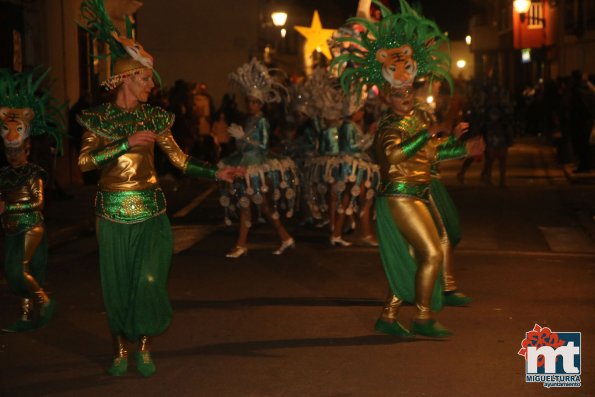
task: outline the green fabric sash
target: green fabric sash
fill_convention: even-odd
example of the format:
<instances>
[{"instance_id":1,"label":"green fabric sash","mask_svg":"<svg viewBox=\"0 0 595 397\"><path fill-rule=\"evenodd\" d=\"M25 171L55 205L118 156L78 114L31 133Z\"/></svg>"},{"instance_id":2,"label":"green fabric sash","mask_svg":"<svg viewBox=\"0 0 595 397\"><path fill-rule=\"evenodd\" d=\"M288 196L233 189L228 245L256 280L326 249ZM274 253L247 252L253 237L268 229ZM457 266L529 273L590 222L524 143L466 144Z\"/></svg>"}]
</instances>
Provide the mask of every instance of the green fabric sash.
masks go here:
<instances>
[{"instance_id":1,"label":"green fabric sash","mask_svg":"<svg viewBox=\"0 0 595 397\"><path fill-rule=\"evenodd\" d=\"M430 185L430 193L439 212L447 232L450 243L452 247L456 247L461 239L460 218L457 209L448 192L444 184L438 179L432 178Z\"/></svg>"}]
</instances>

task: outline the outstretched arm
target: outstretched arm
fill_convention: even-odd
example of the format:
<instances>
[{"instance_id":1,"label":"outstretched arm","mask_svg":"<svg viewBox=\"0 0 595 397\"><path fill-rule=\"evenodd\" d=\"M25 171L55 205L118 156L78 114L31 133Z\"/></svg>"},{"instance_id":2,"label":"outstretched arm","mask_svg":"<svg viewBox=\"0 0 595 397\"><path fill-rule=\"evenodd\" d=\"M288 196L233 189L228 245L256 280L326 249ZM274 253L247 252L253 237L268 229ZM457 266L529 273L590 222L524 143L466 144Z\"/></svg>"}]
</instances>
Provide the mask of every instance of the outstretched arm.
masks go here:
<instances>
[{"instance_id":1,"label":"outstretched arm","mask_svg":"<svg viewBox=\"0 0 595 397\"><path fill-rule=\"evenodd\" d=\"M215 179L217 171L217 167L199 161L183 152L175 141L171 132L167 131L157 136L157 143L160 148L166 155L171 163L185 174L194 177L211 179Z\"/></svg>"}]
</instances>

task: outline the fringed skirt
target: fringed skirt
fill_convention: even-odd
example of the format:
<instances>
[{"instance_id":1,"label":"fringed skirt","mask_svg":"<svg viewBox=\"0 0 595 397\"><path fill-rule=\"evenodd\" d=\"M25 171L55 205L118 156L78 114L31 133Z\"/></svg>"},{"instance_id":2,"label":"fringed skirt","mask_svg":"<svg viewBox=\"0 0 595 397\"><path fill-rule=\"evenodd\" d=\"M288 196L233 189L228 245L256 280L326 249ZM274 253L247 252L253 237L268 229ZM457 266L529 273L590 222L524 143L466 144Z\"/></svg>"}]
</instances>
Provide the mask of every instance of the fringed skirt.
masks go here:
<instances>
[{"instance_id":1,"label":"fringed skirt","mask_svg":"<svg viewBox=\"0 0 595 397\"><path fill-rule=\"evenodd\" d=\"M231 224L231 218L237 218L239 210L250 208L251 204L255 205L257 211L260 211L260 206L265 200L270 204L273 218L278 219L282 216L289 218L293 217L297 204L300 180L299 171L293 160L287 157L277 156L270 153L244 153L236 152L219 163L220 168L242 166L246 168L246 174L244 178L236 178L232 183L220 182L220 204L224 207L226 224Z\"/></svg>"},{"instance_id":2,"label":"fringed skirt","mask_svg":"<svg viewBox=\"0 0 595 397\"><path fill-rule=\"evenodd\" d=\"M380 180L379 170L378 166L370 161L358 156L343 154L338 155L318 156L306 160L304 179L305 196L312 215L315 219L326 219L329 214L328 202L329 194L336 194L338 198L337 212L351 215L358 212L363 206L366 200L373 200ZM344 208L342 204L344 196L349 194L349 204Z\"/></svg>"}]
</instances>

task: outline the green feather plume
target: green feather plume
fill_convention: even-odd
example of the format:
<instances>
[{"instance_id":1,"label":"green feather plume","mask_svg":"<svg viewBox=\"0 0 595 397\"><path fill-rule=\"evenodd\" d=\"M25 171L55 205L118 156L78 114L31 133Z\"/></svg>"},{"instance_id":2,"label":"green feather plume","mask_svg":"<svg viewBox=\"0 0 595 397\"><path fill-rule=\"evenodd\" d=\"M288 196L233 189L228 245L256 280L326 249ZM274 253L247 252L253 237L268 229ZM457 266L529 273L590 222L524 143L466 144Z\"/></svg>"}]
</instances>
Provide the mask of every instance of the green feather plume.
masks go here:
<instances>
[{"instance_id":1,"label":"green feather plume","mask_svg":"<svg viewBox=\"0 0 595 397\"><path fill-rule=\"evenodd\" d=\"M0 107L19 108L30 108L34 111L35 116L30 123L30 135L35 136L47 133L55 139L58 152L62 155L62 141L66 134L66 130L63 116L63 112L68 103L58 104L47 89L41 86L49 73L49 69L44 70L40 66L27 72L20 73L16 73L6 69L0 69Z\"/></svg>"},{"instance_id":2,"label":"green feather plume","mask_svg":"<svg viewBox=\"0 0 595 397\"><path fill-rule=\"evenodd\" d=\"M434 22L424 18L419 14L404 0L400 0L400 13L393 13L385 6L377 0L372 0L381 10L384 19L377 22L355 17L347 20L347 24L360 24L366 30L358 36L338 39L338 41L352 43L361 48L349 54L344 54L337 57L331 62L331 68L338 68L341 83L343 90L359 97L362 87L374 85L382 87L386 82L382 74L382 63L376 60L376 52L382 48L396 48L406 44L410 45L413 50L413 59L417 62L417 76L429 76L430 81L436 79L445 80L453 91L453 85L450 70L449 42L447 37Z\"/></svg>"}]
</instances>

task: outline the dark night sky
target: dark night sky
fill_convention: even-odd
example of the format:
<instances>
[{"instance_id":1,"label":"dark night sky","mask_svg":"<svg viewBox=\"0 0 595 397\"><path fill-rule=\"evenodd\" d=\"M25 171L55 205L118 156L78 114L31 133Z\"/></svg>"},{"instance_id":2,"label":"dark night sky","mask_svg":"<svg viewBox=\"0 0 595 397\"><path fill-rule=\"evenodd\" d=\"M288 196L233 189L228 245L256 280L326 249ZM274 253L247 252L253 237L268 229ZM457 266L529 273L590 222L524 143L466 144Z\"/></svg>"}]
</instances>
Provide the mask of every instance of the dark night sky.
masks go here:
<instances>
[{"instance_id":1,"label":"dark night sky","mask_svg":"<svg viewBox=\"0 0 595 397\"><path fill-rule=\"evenodd\" d=\"M454 1L438 0L411 0L410 3L413 7L417 3L421 4L423 13L426 18L436 21L442 30L449 32L449 37L453 40L462 40L468 33L468 26L471 15L471 6L472 0L458 0ZM293 0L294 7L299 7L302 11L311 14L316 9L318 9L324 27L335 28L339 27L346 19L354 14L357 8L358 0ZM398 0L390 0L393 11L398 5Z\"/></svg>"}]
</instances>

